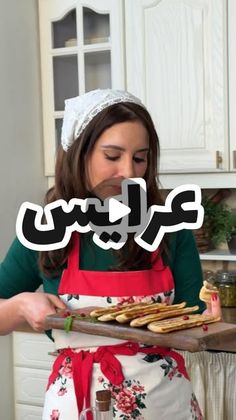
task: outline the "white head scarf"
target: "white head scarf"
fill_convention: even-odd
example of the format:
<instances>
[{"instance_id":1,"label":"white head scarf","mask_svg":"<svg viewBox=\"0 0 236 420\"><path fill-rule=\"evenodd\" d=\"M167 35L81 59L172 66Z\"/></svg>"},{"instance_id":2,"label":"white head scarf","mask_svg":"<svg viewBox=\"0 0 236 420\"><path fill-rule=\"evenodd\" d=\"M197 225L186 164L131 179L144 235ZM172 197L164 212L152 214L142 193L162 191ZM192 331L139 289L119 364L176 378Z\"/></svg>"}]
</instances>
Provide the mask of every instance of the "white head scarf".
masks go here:
<instances>
[{"instance_id":1,"label":"white head scarf","mask_svg":"<svg viewBox=\"0 0 236 420\"><path fill-rule=\"evenodd\" d=\"M76 97L65 100L65 111L63 120L61 141L63 149L67 151L72 144L79 136L93 118L104 109L116 103L128 102L135 103L143 107L145 107L138 98L126 91L109 89L97 89Z\"/></svg>"}]
</instances>

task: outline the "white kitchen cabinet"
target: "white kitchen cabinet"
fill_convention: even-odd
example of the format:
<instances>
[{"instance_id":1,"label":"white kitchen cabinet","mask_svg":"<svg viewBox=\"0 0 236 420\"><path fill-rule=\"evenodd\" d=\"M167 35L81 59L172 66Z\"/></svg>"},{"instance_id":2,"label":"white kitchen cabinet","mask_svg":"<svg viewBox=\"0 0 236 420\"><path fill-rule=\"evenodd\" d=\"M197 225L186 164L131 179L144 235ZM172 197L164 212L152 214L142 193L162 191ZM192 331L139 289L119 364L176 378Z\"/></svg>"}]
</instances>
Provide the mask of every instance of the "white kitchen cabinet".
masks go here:
<instances>
[{"instance_id":1,"label":"white kitchen cabinet","mask_svg":"<svg viewBox=\"0 0 236 420\"><path fill-rule=\"evenodd\" d=\"M54 359L54 356L47 354L54 351L54 345L45 334L18 332L13 332L13 364L14 380L15 410L15 420L36 420L42 418L43 402L48 379Z\"/></svg>"},{"instance_id":2,"label":"white kitchen cabinet","mask_svg":"<svg viewBox=\"0 0 236 420\"><path fill-rule=\"evenodd\" d=\"M161 142L160 180L162 188L171 189L179 185L192 183L197 184L202 188L236 188L236 122L234 114L236 107L236 56L235 33L236 5L234 0L125 0L126 34L125 45L126 55L127 89L141 98L152 114Z\"/></svg>"},{"instance_id":3,"label":"white kitchen cabinet","mask_svg":"<svg viewBox=\"0 0 236 420\"><path fill-rule=\"evenodd\" d=\"M56 148L60 141L60 137L64 106L64 99L76 96L97 88L124 88L123 18L122 0L38 0L39 8L39 17L40 39L42 86L45 163L45 175L53 177Z\"/></svg>"},{"instance_id":4,"label":"white kitchen cabinet","mask_svg":"<svg viewBox=\"0 0 236 420\"><path fill-rule=\"evenodd\" d=\"M42 420L42 407L31 406L22 404L16 404L15 419L13 420Z\"/></svg>"},{"instance_id":5,"label":"white kitchen cabinet","mask_svg":"<svg viewBox=\"0 0 236 420\"><path fill-rule=\"evenodd\" d=\"M234 0L69 0L38 0L40 29L43 106L45 165L45 175L53 178L55 153L60 136L64 104L64 99L100 87L125 88L141 98L151 113L155 123L161 144L160 180L162 188L171 189L183 184L190 183L198 184L201 188L236 188L236 121L234 114L236 107L236 57L235 32L236 6Z\"/></svg>"},{"instance_id":6,"label":"white kitchen cabinet","mask_svg":"<svg viewBox=\"0 0 236 420\"><path fill-rule=\"evenodd\" d=\"M129 0L125 2L126 28L127 89L140 97L150 110L156 126L161 145L161 157L160 168L161 172L221 172L229 169L228 148L227 113L227 62L226 51L227 47L226 6L225 0Z\"/></svg>"},{"instance_id":7,"label":"white kitchen cabinet","mask_svg":"<svg viewBox=\"0 0 236 420\"><path fill-rule=\"evenodd\" d=\"M47 381L50 373L50 371L43 370L23 367L15 367L14 370L15 392L15 396L17 403L21 403L26 404L43 406L44 399L44 395L46 388Z\"/></svg>"},{"instance_id":8,"label":"white kitchen cabinet","mask_svg":"<svg viewBox=\"0 0 236 420\"><path fill-rule=\"evenodd\" d=\"M230 170L236 172L236 118L235 114L236 106L236 42L235 44L236 29L235 25L236 19L236 4L235 0L228 0L228 37L229 41L228 46L228 55L229 59L228 63L229 93L229 133L230 143L229 154ZM234 187L236 187L236 173L235 176L235 182Z\"/></svg>"}]
</instances>

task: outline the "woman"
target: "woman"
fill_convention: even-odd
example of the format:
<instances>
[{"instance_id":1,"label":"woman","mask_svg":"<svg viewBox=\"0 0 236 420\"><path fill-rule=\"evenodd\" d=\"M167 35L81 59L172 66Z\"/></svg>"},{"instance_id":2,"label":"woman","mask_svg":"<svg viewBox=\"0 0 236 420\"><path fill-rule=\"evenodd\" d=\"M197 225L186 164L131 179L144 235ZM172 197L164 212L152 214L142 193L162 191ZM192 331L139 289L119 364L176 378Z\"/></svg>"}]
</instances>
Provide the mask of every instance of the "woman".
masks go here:
<instances>
[{"instance_id":1,"label":"woman","mask_svg":"<svg viewBox=\"0 0 236 420\"><path fill-rule=\"evenodd\" d=\"M16 239L1 266L0 277L0 323L2 333L11 332L21 321L27 321L37 331L45 330L45 317L59 309L73 309L91 306L106 306L110 304L139 301L162 301L170 304L186 301L188 305L199 305L201 312L204 308L198 297L202 282L201 268L194 240L190 231L184 230L164 238L157 252L151 254L138 246L130 234L126 244L119 251L105 250L97 246L92 240L92 233L74 234L68 246L64 249L39 253L26 249ZM110 388L114 399L113 417L123 419L169 420L174 416L176 420L203 419L191 387L181 356L176 352L163 348L147 347L111 338L54 330L52 334L59 353L50 376L46 395L43 419L75 420L84 407L94 403L96 389ZM107 89L92 91L82 96L67 100L62 131L62 145L59 149L56 166L55 185L46 195L46 203L61 199L96 197L102 199L120 194L122 180L126 178L144 178L146 182L148 206L162 203L157 181L157 161L159 154L159 142L152 120L146 109L137 98L126 92ZM33 293L41 283L45 293Z\"/></svg>"}]
</instances>

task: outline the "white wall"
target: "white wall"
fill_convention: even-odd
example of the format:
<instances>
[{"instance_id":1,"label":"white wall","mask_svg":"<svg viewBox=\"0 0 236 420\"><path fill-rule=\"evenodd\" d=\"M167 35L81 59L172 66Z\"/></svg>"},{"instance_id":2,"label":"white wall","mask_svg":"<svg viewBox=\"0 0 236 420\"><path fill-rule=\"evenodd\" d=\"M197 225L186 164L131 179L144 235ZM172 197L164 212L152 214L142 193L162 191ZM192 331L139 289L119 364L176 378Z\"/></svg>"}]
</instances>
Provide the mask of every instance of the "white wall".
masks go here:
<instances>
[{"instance_id":1,"label":"white wall","mask_svg":"<svg viewBox=\"0 0 236 420\"><path fill-rule=\"evenodd\" d=\"M37 5L37 0L0 0L0 118L0 247L0 260L2 259L15 234L15 220L19 206L22 202L28 200L40 204L46 188L46 180L43 175L42 125L41 118L41 107L40 74ZM11 337L0 337L0 420L14 420L13 405L12 367L11 350Z\"/></svg>"}]
</instances>

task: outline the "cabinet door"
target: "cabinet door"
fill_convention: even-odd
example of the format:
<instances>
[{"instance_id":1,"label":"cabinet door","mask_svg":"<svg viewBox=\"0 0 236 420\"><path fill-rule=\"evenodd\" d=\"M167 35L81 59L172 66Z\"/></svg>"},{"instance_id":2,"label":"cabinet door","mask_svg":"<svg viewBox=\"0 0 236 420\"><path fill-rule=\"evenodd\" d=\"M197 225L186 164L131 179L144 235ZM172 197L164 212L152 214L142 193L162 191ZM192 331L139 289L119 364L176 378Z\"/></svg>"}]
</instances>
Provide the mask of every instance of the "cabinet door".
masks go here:
<instances>
[{"instance_id":1,"label":"cabinet door","mask_svg":"<svg viewBox=\"0 0 236 420\"><path fill-rule=\"evenodd\" d=\"M35 369L23 367L14 367L14 379L15 395L15 399L16 403L20 404L24 404L35 405L43 406L46 388L48 380L50 374L50 370Z\"/></svg>"},{"instance_id":2,"label":"cabinet door","mask_svg":"<svg viewBox=\"0 0 236 420\"><path fill-rule=\"evenodd\" d=\"M236 104L236 44L235 40L236 34L236 24L235 26L236 18L236 4L235 0L229 0L228 3L228 43L229 41L228 50L229 64L228 68L229 76L229 126L230 148L229 154L230 158L230 171L236 171L236 118L235 114ZM234 186L236 186L236 178L235 182Z\"/></svg>"},{"instance_id":3,"label":"cabinet door","mask_svg":"<svg viewBox=\"0 0 236 420\"><path fill-rule=\"evenodd\" d=\"M55 352L55 348L54 344L45 334L33 333L13 332L13 354L14 366L27 367L42 369L46 369L50 370L55 358L50 353Z\"/></svg>"},{"instance_id":4,"label":"cabinet door","mask_svg":"<svg viewBox=\"0 0 236 420\"><path fill-rule=\"evenodd\" d=\"M219 172L228 170L228 150L226 82L226 22L225 0L125 0L126 24L126 44L127 86L129 90L141 98L151 112L160 139L161 149L161 161L160 166L161 172Z\"/></svg>"},{"instance_id":5,"label":"cabinet door","mask_svg":"<svg viewBox=\"0 0 236 420\"><path fill-rule=\"evenodd\" d=\"M42 420L43 407L42 409L42 407L26 405L22 404L16 404L15 411L15 420Z\"/></svg>"},{"instance_id":6,"label":"cabinet door","mask_svg":"<svg viewBox=\"0 0 236 420\"><path fill-rule=\"evenodd\" d=\"M43 110L44 141L45 149L45 174L53 177L55 153L60 140L64 106L64 100L97 88L124 88L123 38L123 27L122 0L86 0L39 0L39 17L40 31Z\"/></svg>"}]
</instances>

